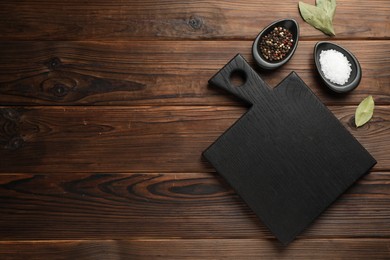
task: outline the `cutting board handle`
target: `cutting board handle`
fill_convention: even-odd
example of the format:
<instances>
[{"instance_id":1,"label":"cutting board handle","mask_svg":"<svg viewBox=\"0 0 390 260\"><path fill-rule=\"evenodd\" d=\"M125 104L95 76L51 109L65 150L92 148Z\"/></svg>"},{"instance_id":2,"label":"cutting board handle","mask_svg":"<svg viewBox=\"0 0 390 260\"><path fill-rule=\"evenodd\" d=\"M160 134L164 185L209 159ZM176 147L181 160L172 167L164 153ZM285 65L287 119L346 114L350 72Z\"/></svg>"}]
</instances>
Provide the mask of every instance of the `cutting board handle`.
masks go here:
<instances>
[{"instance_id":1,"label":"cutting board handle","mask_svg":"<svg viewBox=\"0 0 390 260\"><path fill-rule=\"evenodd\" d=\"M272 90L257 73L251 67L243 57L242 55L238 54L228 63L216 74L209 80L209 84L218 87L227 91L238 97L247 103L251 105L255 104L260 97L264 98L264 96L269 94ZM234 73L241 75L243 82L240 86L235 86L232 80L232 76Z\"/></svg>"}]
</instances>

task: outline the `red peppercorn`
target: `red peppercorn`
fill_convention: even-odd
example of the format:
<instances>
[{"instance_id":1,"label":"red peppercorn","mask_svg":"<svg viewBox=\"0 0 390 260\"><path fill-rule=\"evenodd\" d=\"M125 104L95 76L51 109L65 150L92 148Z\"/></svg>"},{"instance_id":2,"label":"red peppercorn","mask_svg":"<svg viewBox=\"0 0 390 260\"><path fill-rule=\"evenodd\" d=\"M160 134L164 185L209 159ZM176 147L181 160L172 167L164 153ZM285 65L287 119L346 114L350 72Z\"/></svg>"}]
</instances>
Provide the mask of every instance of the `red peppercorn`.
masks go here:
<instances>
[{"instance_id":1,"label":"red peppercorn","mask_svg":"<svg viewBox=\"0 0 390 260\"><path fill-rule=\"evenodd\" d=\"M293 44L293 40L291 32L287 29L283 27L275 27L270 33L262 37L260 43L260 52L265 59L271 62L277 62L285 58L289 51L290 51Z\"/></svg>"}]
</instances>

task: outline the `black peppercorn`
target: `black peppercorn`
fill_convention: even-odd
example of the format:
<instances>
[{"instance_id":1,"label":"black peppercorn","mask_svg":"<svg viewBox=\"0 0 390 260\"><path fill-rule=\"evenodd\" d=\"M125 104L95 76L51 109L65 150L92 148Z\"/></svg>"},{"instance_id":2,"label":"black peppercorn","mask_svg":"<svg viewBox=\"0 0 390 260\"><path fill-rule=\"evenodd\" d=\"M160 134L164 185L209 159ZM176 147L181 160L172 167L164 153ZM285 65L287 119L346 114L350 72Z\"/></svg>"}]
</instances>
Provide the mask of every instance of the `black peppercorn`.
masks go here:
<instances>
[{"instance_id":1,"label":"black peppercorn","mask_svg":"<svg viewBox=\"0 0 390 260\"><path fill-rule=\"evenodd\" d=\"M270 33L262 37L260 43L260 53L262 54L263 58L271 62L278 62L284 59L292 48L293 44L293 40L292 33L287 29L283 27L274 27L270 32Z\"/></svg>"}]
</instances>

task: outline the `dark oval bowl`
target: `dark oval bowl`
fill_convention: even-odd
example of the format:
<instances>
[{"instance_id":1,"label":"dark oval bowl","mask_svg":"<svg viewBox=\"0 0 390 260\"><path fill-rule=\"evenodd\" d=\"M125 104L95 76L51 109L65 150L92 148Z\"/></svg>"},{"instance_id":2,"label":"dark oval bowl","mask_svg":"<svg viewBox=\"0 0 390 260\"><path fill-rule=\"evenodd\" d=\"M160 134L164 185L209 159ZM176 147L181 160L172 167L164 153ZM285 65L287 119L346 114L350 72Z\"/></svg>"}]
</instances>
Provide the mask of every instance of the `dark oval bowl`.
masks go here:
<instances>
[{"instance_id":1,"label":"dark oval bowl","mask_svg":"<svg viewBox=\"0 0 390 260\"><path fill-rule=\"evenodd\" d=\"M315 45L314 50L314 58L317 70L322 79L328 88L338 93L343 93L351 91L356 88L359 84L362 76L361 68L359 63L355 56L348 50L334 43L328 42L322 41L324 42L319 42ZM348 60L351 65L351 73L347 83L341 85L334 83L330 82L324 75L321 69L321 65L319 61L321 51L325 50L333 49L342 53Z\"/></svg>"},{"instance_id":2,"label":"dark oval bowl","mask_svg":"<svg viewBox=\"0 0 390 260\"><path fill-rule=\"evenodd\" d=\"M259 33L254 42L252 48L252 54L256 62L261 68L269 70L275 69L283 65L289 61L293 55L297 47L299 38L299 27L297 22L293 19L282 19L284 20L279 20L272 23L266 27ZM264 59L259 48L259 42L263 35L267 35L276 27L281 27L279 26L286 28L292 33L293 37L293 45L288 54L283 60L276 62L271 62Z\"/></svg>"}]
</instances>

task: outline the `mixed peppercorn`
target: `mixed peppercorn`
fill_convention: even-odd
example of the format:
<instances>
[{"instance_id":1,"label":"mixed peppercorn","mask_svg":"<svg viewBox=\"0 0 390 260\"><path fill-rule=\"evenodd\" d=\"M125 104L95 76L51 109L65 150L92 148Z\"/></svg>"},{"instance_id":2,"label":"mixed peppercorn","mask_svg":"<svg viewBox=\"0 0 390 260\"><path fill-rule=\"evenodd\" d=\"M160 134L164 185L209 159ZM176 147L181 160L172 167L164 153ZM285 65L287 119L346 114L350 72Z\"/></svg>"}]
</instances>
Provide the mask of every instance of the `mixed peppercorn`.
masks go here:
<instances>
[{"instance_id":1,"label":"mixed peppercorn","mask_svg":"<svg viewBox=\"0 0 390 260\"><path fill-rule=\"evenodd\" d=\"M270 33L262 37L260 43L260 51L263 57L267 60L273 62L277 62L283 60L287 55L292 48L294 42L292 33L287 29L283 27L275 27Z\"/></svg>"}]
</instances>

